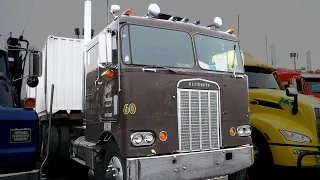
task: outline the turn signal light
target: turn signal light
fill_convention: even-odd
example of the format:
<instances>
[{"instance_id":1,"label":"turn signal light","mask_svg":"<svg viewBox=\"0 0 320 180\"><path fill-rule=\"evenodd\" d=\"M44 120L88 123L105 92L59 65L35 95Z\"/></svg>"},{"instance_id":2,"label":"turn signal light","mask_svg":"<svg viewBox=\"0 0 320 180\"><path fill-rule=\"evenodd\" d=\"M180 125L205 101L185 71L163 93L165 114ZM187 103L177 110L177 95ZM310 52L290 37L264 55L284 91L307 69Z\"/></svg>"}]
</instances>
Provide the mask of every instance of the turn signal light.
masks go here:
<instances>
[{"instance_id":1,"label":"turn signal light","mask_svg":"<svg viewBox=\"0 0 320 180\"><path fill-rule=\"evenodd\" d=\"M28 98L26 99L25 99L24 103L24 107L27 108L34 108L35 106L35 100L32 98Z\"/></svg>"},{"instance_id":2,"label":"turn signal light","mask_svg":"<svg viewBox=\"0 0 320 180\"><path fill-rule=\"evenodd\" d=\"M229 131L229 132L231 136L235 136L236 132L236 129L233 127L231 127Z\"/></svg>"},{"instance_id":3,"label":"turn signal light","mask_svg":"<svg viewBox=\"0 0 320 180\"><path fill-rule=\"evenodd\" d=\"M130 15L132 12L132 10L128 8L129 9L126 9L125 13L126 15Z\"/></svg>"},{"instance_id":4,"label":"turn signal light","mask_svg":"<svg viewBox=\"0 0 320 180\"><path fill-rule=\"evenodd\" d=\"M112 78L114 75L114 74L113 70L108 70L106 71L106 75L108 78Z\"/></svg>"},{"instance_id":5,"label":"turn signal light","mask_svg":"<svg viewBox=\"0 0 320 180\"><path fill-rule=\"evenodd\" d=\"M165 131L161 131L159 134L159 139L162 141L166 141L167 139L167 133Z\"/></svg>"}]
</instances>

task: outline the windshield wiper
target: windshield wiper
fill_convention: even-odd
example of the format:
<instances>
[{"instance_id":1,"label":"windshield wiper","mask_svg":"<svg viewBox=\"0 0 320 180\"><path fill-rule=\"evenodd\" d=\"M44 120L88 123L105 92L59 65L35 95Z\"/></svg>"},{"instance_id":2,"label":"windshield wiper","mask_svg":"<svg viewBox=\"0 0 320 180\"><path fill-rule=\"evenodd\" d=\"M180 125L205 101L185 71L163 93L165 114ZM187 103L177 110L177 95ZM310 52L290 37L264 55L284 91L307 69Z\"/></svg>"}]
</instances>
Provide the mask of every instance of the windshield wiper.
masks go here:
<instances>
[{"instance_id":1,"label":"windshield wiper","mask_svg":"<svg viewBox=\"0 0 320 180\"><path fill-rule=\"evenodd\" d=\"M153 68L159 68L169 71L173 73L177 73L178 72L172 69L167 67L154 65L149 65L151 66L146 66L143 68L142 69L143 72L156 72L156 69Z\"/></svg>"}]
</instances>

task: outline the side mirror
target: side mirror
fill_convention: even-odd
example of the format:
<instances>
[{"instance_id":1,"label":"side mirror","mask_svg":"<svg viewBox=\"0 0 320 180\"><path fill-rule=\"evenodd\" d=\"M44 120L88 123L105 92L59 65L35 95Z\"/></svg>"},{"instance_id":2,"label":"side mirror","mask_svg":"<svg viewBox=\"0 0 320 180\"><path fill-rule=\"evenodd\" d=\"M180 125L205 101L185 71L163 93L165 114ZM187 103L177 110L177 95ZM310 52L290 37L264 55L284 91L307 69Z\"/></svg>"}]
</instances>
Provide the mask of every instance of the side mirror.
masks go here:
<instances>
[{"instance_id":1,"label":"side mirror","mask_svg":"<svg viewBox=\"0 0 320 180\"><path fill-rule=\"evenodd\" d=\"M286 91L286 95L290 97L294 97L294 99L292 105L292 115L296 115L298 112L298 93L297 89L293 88L287 88Z\"/></svg>"},{"instance_id":2,"label":"side mirror","mask_svg":"<svg viewBox=\"0 0 320 180\"><path fill-rule=\"evenodd\" d=\"M112 64L112 37L111 32L106 32L108 33L103 33L99 35L99 64L106 65L108 65Z\"/></svg>"},{"instance_id":3,"label":"side mirror","mask_svg":"<svg viewBox=\"0 0 320 180\"><path fill-rule=\"evenodd\" d=\"M292 78L291 81L294 88L297 89L297 82L296 78Z\"/></svg>"},{"instance_id":4,"label":"side mirror","mask_svg":"<svg viewBox=\"0 0 320 180\"><path fill-rule=\"evenodd\" d=\"M40 77L42 72L42 53L38 51L32 51L31 53L30 51L29 58L29 76L31 76Z\"/></svg>"},{"instance_id":5,"label":"side mirror","mask_svg":"<svg viewBox=\"0 0 320 180\"><path fill-rule=\"evenodd\" d=\"M287 88L286 91L286 95L290 97L294 97L298 95L298 92L296 88Z\"/></svg>"},{"instance_id":6,"label":"side mirror","mask_svg":"<svg viewBox=\"0 0 320 180\"><path fill-rule=\"evenodd\" d=\"M33 88L37 86L39 82L38 77L37 77L33 75L29 75L27 79L27 85L32 88Z\"/></svg>"}]
</instances>

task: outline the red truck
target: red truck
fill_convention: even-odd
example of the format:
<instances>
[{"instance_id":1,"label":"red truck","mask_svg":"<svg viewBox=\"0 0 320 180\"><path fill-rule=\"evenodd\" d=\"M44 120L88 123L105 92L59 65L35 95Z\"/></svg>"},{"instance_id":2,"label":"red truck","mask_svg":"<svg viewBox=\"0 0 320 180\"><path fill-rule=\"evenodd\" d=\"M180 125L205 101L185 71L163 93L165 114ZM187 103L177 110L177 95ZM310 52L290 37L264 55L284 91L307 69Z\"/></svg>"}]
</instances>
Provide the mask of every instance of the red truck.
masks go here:
<instances>
[{"instance_id":1,"label":"red truck","mask_svg":"<svg viewBox=\"0 0 320 180\"><path fill-rule=\"evenodd\" d=\"M277 68L277 73L279 76L284 86L289 86L289 84L292 84L299 92L303 94L315 96L315 97L320 98L320 75L318 72L310 71L295 70L291 69L281 68Z\"/></svg>"}]
</instances>

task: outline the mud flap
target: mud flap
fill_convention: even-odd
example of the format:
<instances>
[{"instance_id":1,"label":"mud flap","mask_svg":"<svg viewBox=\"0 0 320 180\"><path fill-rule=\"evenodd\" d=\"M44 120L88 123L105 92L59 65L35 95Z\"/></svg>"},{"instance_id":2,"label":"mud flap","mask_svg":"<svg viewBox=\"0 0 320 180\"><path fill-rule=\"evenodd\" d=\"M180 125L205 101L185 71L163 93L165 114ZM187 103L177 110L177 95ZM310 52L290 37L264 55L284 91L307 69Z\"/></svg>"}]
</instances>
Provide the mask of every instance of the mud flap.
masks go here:
<instances>
[{"instance_id":1,"label":"mud flap","mask_svg":"<svg viewBox=\"0 0 320 180\"><path fill-rule=\"evenodd\" d=\"M104 162L100 160L98 160L94 165L94 174L93 178L94 176L93 180L104 180L105 178L106 173L105 172L104 166Z\"/></svg>"}]
</instances>

